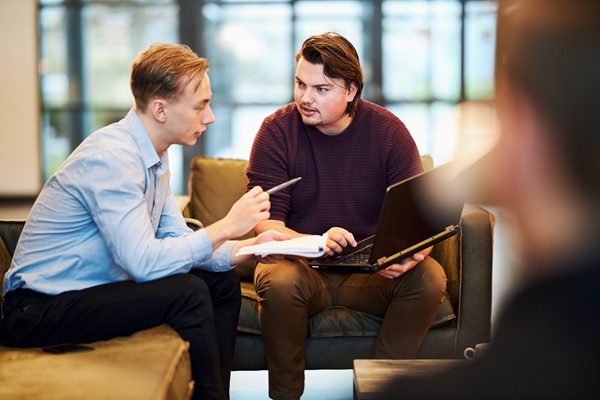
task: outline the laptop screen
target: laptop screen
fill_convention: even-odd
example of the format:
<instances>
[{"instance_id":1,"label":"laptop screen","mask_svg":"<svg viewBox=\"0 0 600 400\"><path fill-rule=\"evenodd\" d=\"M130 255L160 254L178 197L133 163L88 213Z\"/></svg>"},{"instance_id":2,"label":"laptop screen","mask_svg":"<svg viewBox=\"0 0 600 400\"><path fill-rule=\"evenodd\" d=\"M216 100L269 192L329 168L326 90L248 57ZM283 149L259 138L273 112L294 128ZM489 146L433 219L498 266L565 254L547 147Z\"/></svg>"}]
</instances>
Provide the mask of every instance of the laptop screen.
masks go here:
<instances>
[{"instance_id":1,"label":"laptop screen","mask_svg":"<svg viewBox=\"0 0 600 400\"><path fill-rule=\"evenodd\" d=\"M459 222L464 203L454 196L448 196L449 174L451 170L451 164L445 164L439 167L392 185L388 188L380 214L375 240L371 254L370 262L374 262L381 257L386 257L430 238L442 232L449 226L454 226Z\"/></svg>"}]
</instances>

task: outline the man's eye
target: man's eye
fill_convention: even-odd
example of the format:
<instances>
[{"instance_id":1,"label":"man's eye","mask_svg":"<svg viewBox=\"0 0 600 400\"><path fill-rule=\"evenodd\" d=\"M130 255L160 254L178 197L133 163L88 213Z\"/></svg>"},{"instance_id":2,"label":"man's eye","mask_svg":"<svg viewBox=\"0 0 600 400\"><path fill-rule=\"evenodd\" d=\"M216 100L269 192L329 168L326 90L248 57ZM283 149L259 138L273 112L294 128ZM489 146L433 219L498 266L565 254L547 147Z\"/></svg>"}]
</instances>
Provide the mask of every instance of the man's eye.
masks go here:
<instances>
[{"instance_id":1,"label":"man's eye","mask_svg":"<svg viewBox=\"0 0 600 400\"><path fill-rule=\"evenodd\" d=\"M318 87L318 92L322 94L326 93L329 90L326 88L320 87L319 89Z\"/></svg>"}]
</instances>

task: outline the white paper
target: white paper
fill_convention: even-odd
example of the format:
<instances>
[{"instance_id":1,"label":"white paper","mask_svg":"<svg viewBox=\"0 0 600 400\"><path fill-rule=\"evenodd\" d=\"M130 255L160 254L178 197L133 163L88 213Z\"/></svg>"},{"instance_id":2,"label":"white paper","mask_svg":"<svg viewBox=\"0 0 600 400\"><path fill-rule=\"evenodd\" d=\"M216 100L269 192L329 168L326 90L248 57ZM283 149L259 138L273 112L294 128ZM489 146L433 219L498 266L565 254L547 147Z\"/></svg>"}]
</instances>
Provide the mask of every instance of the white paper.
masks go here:
<instances>
[{"instance_id":1,"label":"white paper","mask_svg":"<svg viewBox=\"0 0 600 400\"><path fill-rule=\"evenodd\" d=\"M272 254L291 255L309 258L317 258L323 256L326 249L327 237L318 235L310 235L297 237L289 240L277 241L271 241L255 245L245 246L238 251L237 255L245 255L252 254L260 257Z\"/></svg>"}]
</instances>

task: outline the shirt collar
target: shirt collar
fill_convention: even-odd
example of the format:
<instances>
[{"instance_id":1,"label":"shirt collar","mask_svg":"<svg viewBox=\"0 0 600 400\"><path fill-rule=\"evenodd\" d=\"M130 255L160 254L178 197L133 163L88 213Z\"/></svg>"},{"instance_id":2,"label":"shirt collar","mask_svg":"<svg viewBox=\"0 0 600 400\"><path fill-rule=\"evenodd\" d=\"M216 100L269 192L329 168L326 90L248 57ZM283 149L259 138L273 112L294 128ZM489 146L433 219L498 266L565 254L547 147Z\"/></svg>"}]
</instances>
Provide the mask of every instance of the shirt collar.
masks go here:
<instances>
[{"instance_id":1,"label":"shirt collar","mask_svg":"<svg viewBox=\"0 0 600 400\"><path fill-rule=\"evenodd\" d=\"M161 156L158 155L150 138L150 137L141 120L134 109L132 108L124 119L129 125L131 129L129 130L133 139L141 150L143 162L146 168L150 168L159 163L160 163L159 169L168 165L167 154L169 152L165 151Z\"/></svg>"}]
</instances>

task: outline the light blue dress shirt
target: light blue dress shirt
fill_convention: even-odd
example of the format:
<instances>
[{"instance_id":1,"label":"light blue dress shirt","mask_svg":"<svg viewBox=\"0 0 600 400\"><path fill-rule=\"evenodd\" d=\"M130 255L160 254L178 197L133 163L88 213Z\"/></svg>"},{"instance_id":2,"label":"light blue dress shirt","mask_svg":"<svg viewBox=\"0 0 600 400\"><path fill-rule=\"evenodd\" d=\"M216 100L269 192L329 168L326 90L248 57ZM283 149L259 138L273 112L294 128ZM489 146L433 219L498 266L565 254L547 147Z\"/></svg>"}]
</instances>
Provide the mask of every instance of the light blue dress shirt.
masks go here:
<instances>
[{"instance_id":1,"label":"light blue dress shirt","mask_svg":"<svg viewBox=\"0 0 600 400\"><path fill-rule=\"evenodd\" d=\"M212 244L203 230L194 232L188 228L169 188L169 168L167 151L159 157L137 113L132 109L124 119L97 131L85 139L44 186L32 209L19 240L11 266L5 277L3 293L19 288L26 288L48 294L56 294L124 280L149 281L175 274L188 272L193 268L215 271L231 270L230 257L234 242L228 241L212 253Z\"/></svg>"}]
</instances>

